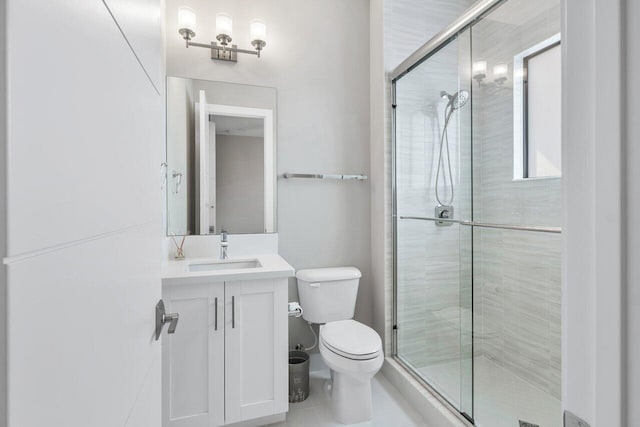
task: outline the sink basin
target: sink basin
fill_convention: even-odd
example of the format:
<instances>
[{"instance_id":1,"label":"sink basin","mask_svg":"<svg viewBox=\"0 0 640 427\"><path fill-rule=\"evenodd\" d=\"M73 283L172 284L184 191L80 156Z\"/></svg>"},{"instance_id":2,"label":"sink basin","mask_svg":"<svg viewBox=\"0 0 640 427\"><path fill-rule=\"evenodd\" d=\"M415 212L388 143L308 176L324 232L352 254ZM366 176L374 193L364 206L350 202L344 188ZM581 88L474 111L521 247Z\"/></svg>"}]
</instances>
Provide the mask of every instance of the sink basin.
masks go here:
<instances>
[{"instance_id":1,"label":"sink basin","mask_svg":"<svg viewBox=\"0 0 640 427\"><path fill-rule=\"evenodd\" d=\"M190 272L215 271L227 270L261 268L262 266L259 261L255 259L249 260L231 260L209 261L205 261L193 262L188 265L187 270Z\"/></svg>"}]
</instances>

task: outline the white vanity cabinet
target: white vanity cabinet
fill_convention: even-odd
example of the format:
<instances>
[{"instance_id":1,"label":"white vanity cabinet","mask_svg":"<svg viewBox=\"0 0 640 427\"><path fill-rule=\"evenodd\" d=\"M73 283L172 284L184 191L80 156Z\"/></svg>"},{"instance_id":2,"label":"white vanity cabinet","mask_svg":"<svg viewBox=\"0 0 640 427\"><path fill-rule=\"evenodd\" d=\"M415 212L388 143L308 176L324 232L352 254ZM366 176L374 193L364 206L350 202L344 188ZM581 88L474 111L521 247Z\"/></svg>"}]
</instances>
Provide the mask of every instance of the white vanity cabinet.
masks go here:
<instances>
[{"instance_id":1,"label":"white vanity cabinet","mask_svg":"<svg viewBox=\"0 0 640 427\"><path fill-rule=\"evenodd\" d=\"M163 298L167 312L179 313L178 327L173 335L163 334L162 351L163 427L212 427L224 425L224 394L225 364L224 355L225 339L224 322L225 287L223 283L163 287Z\"/></svg>"},{"instance_id":2,"label":"white vanity cabinet","mask_svg":"<svg viewBox=\"0 0 640 427\"><path fill-rule=\"evenodd\" d=\"M288 332L287 315L288 292L287 279L274 279L270 280L225 282L226 307L225 314L225 423L232 423L285 412L288 410Z\"/></svg>"},{"instance_id":3,"label":"white vanity cabinet","mask_svg":"<svg viewBox=\"0 0 640 427\"><path fill-rule=\"evenodd\" d=\"M288 411L288 326L287 322L288 282L286 276L277 278L237 280L193 284L188 282L163 285L163 298L167 312L179 313L179 321L175 334L163 334L163 427L211 427L242 422L246 425L262 425L249 422Z\"/></svg>"}]
</instances>

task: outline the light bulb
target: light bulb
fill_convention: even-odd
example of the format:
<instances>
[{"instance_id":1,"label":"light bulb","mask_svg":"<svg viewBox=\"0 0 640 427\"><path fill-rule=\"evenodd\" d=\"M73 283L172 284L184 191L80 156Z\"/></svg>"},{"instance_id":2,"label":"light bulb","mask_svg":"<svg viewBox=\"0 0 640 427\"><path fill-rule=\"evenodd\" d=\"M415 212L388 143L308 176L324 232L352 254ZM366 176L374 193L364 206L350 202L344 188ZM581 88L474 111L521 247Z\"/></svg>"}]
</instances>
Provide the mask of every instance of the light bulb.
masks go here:
<instances>
[{"instance_id":1,"label":"light bulb","mask_svg":"<svg viewBox=\"0 0 640 427\"><path fill-rule=\"evenodd\" d=\"M480 61L475 61L472 66L472 73L474 78L479 79L486 77L487 66L487 62L483 60L478 60Z\"/></svg>"},{"instance_id":2,"label":"light bulb","mask_svg":"<svg viewBox=\"0 0 640 427\"><path fill-rule=\"evenodd\" d=\"M223 35L231 38L233 34L232 33L232 27L233 27L231 14L223 13L216 13L216 32L217 36Z\"/></svg>"},{"instance_id":3,"label":"light bulb","mask_svg":"<svg viewBox=\"0 0 640 427\"><path fill-rule=\"evenodd\" d=\"M186 6L181 6L178 11L178 25L180 29L188 29L195 32L196 26L196 15L193 9Z\"/></svg>"},{"instance_id":4,"label":"light bulb","mask_svg":"<svg viewBox=\"0 0 640 427\"><path fill-rule=\"evenodd\" d=\"M261 41L266 42L266 25L264 21L260 19L253 19L250 24L250 31L251 41Z\"/></svg>"},{"instance_id":5,"label":"light bulb","mask_svg":"<svg viewBox=\"0 0 640 427\"><path fill-rule=\"evenodd\" d=\"M186 6L181 6L178 11L178 30L180 34L184 37L188 39L195 35L196 25L196 15L193 9Z\"/></svg>"},{"instance_id":6,"label":"light bulb","mask_svg":"<svg viewBox=\"0 0 640 427\"><path fill-rule=\"evenodd\" d=\"M499 63L501 64L496 64L493 68L493 73L494 81L501 83L507 80L508 72L508 65L504 63Z\"/></svg>"}]
</instances>

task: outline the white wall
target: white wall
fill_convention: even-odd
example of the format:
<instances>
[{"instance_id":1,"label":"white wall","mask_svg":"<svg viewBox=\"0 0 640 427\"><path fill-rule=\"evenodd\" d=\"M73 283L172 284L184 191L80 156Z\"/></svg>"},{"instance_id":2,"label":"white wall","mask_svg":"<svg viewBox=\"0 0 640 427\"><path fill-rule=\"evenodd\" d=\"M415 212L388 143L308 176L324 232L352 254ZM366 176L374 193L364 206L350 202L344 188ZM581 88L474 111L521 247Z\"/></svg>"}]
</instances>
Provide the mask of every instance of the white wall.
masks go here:
<instances>
[{"instance_id":1,"label":"white wall","mask_svg":"<svg viewBox=\"0 0 640 427\"><path fill-rule=\"evenodd\" d=\"M6 425L7 419L7 334L7 281L6 266L0 263L0 425ZM0 53L0 103L0 165L6 165L6 69L6 49L2 49ZM6 222L6 173L0 174L0 258L6 257L6 239L7 235ZM6 1L0 4L0 28L6 28ZM6 46L6 31L0 31L0 46Z\"/></svg>"},{"instance_id":2,"label":"white wall","mask_svg":"<svg viewBox=\"0 0 640 427\"><path fill-rule=\"evenodd\" d=\"M635 212L633 198L625 200L625 192L634 189L636 184L625 179L636 175L625 176L625 165L631 160L625 150L625 126L624 103L628 98L624 69L625 57L634 50L625 51L624 37L625 1L567 0L563 2L563 189L564 213L563 236L564 240L563 303L563 407L583 418L593 427L634 425L633 419L625 420L624 393L627 384L636 383L625 371L625 332L632 330L624 324L626 274L633 278L633 269L625 272L625 257L631 266L635 238L625 230L625 220L636 220L628 213ZM635 401L628 400L628 406L635 405Z\"/></svg>"},{"instance_id":3,"label":"white wall","mask_svg":"<svg viewBox=\"0 0 640 427\"><path fill-rule=\"evenodd\" d=\"M278 148L277 166L279 175L285 172L318 173L363 173L369 175L369 20L369 2L365 0L332 0L317 2L291 0L257 1L168 0L167 5L167 75L276 87L278 92L277 144ZM356 312L356 318L370 325L372 320L371 297L369 198L369 182L345 182L278 179L278 217L279 253L296 268L356 265L363 273ZM214 39L215 13L223 10L234 17L234 41L243 48L249 46L249 20L259 16L267 22L268 40L261 59L241 54L237 64L221 63L210 60L210 53L204 49L184 47L184 42L177 33L177 8L183 4L190 6L197 12L198 20L195 41L207 43ZM302 341L307 345L311 345L312 337L302 319L291 319L290 341L292 345ZM296 282L290 281L290 300L297 300Z\"/></svg>"},{"instance_id":4,"label":"white wall","mask_svg":"<svg viewBox=\"0 0 640 427\"><path fill-rule=\"evenodd\" d=\"M389 335L391 328L391 288L384 285L388 282L391 273L389 248L390 236L390 185L388 148L385 144L389 121L385 118L386 104L386 92L387 88L384 64L384 0L370 0L370 78L370 173L370 205L371 225L370 229L371 241L371 261L373 325L383 340L385 354L389 356L391 340Z\"/></svg>"},{"instance_id":5,"label":"white wall","mask_svg":"<svg viewBox=\"0 0 640 427\"><path fill-rule=\"evenodd\" d=\"M160 345L153 340L154 306L160 297L161 215L160 167L163 149L163 96L162 44L160 24L161 4L160 0L112 1L48 0L8 0L7 33L21 34L6 41L8 68L8 151L6 162L9 244L5 260L8 269L9 427L54 426L147 426L160 424Z\"/></svg>"},{"instance_id":6,"label":"white wall","mask_svg":"<svg viewBox=\"0 0 640 427\"><path fill-rule=\"evenodd\" d=\"M640 29L637 24L640 20L640 3L636 1L627 1L626 6L626 41L627 45L626 70L626 116L627 120L626 137L626 153L627 205L626 224L627 234L626 277L628 287L626 293L626 344L627 348L626 359L626 376L628 380L626 386L626 420L630 425L630 420L640 420L640 406L636 404L640 401L640 266L637 261L640 257L640 182L640 144L640 124L637 119L640 115L640 83L637 78L637 71L640 66Z\"/></svg>"}]
</instances>

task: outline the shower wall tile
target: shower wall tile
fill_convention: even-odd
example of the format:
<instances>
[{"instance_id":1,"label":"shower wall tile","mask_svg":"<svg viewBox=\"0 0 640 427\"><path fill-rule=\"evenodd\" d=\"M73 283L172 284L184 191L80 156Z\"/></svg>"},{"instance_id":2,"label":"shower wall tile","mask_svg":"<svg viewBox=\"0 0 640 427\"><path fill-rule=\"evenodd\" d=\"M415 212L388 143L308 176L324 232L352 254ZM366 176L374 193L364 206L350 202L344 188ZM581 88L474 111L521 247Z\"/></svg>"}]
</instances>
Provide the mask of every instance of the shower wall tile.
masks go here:
<instances>
[{"instance_id":1,"label":"shower wall tile","mask_svg":"<svg viewBox=\"0 0 640 427\"><path fill-rule=\"evenodd\" d=\"M458 256L459 236L458 226L446 227L436 227L435 223L428 221L406 220L398 222L398 279L401 284L398 289L398 325L399 353L417 368L460 359L461 355L461 341L460 337L461 323L459 254Z\"/></svg>"},{"instance_id":2,"label":"shower wall tile","mask_svg":"<svg viewBox=\"0 0 640 427\"><path fill-rule=\"evenodd\" d=\"M561 274L560 257L560 238L557 234L477 228L474 235L475 265L482 264L481 268L476 267L475 286L482 288L482 314L476 316L477 340L482 341L482 354L499 364L506 367L520 377L559 398L560 388L560 279Z\"/></svg>"},{"instance_id":3,"label":"shower wall tile","mask_svg":"<svg viewBox=\"0 0 640 427\"><path fill-rule=\"evenodd\" d=\"M432 37L452 22L474 3L474 0L431 0L427 2L423 0L384 0L384 32L385 54L385 67L387 71L391 71Z\"/></svg>"},{"instance_id":4,"label":"shower wall tile","mask_svg":"<svg viewBox=\"0 0 640 427\"><path fill-rule=\"evenodd\" d=\"M513 59L515 55L560 31L560 4L558 0L542 0L535 3L535 9L525 0L511 0L473 27L473 61L481 59L487 61L489 72L483 84L474 83L472 108L473 108L474 219L479 221L508 224L547 226L560 226L562 218L561 203L561 182L558 178L546 179L514 180L514 130ZM492 66L499 63L508 63L511 73L506 83L500 87L493 83L491 73ZM526 11L537 12L530 15L522 15Z\"/></svg>"}]
</instances>

